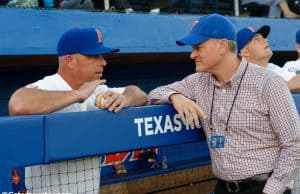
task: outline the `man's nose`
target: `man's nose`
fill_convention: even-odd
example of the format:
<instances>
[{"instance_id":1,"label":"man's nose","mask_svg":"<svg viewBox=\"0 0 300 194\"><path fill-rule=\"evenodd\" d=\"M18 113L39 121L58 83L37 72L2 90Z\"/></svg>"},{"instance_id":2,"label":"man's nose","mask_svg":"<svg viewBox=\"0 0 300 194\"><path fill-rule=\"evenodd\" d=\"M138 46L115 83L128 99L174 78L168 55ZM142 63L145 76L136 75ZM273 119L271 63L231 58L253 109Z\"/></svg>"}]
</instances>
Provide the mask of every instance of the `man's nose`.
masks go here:
<instances>
[{"instance_id":1,"label":"man's nose","mask_svg":"<svg viewBox=\"0 0 300 194\"><path fill-rule=\"evenodd\" d=\"M190 55L190 58L193 59L196 57L197 53L195 50L196 49L193 49Z\"/></svg>"},{"instance_id":2,"label":"man's nose","mask_svg":"<svg viewBox=\"0 0 300 194\"><path fill-rule=\"evenodd\" d=\"M103 60L103 66L106 66L107 64L106 60L104 58Z\"/></svg>"},{"instance_id":3,"label":"man's nose","mask_svg":"<svg viewBox=\"0 0 300 194\"><path fill-rule=\"evenodd\" d=\"M268 39L266 38L264 38L264 42L268 43Z\"/></svg>"},{"instance_id":4,"label":"man's nose","mask_svg":"<svg viewBox=\"0 0 300 194\"><path fill-rule=\"evenodd\" d=\"M107 63L103 56L100 56L98 60L98 64L102 66L106 66L107 64Z\"/></svg>"}]
</instances>

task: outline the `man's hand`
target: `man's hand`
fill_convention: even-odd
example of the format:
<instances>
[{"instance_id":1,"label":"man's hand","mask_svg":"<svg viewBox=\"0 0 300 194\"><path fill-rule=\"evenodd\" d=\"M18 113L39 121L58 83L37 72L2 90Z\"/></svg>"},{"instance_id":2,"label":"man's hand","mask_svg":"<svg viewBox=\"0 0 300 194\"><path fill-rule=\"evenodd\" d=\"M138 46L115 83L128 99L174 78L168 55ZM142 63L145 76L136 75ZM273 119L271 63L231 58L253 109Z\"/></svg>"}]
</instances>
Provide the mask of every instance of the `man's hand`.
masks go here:
<instances>
[{"instance_id":1,"label":"man's hand","mask_svg":"<svg viewBox=\"0 0 300 194\"><path fill-rule=\"evenodd\" d=\"M188 124L193 128L195 126L200 127L200 118L203 119L207 118L206 117L205 113L203 111L199 106L198 104L191 100L181 94L176 93L176 94L171 95L169 98L170 101L179 114L181 119L183 123Z\"/></svg>"},{"instance_id":2,"label":"man's hand","mask_svg":"<svg viewBox=\"0 0 300 194\"><path fill-rule=\"evenodd\" d=\"M80 98L80 101L83 102L85 100L90 96L91 96L94 91L95 91L96 87L100 85L101 84L107 83L106 82L106 80L95 80L93 81L84 83L81 87L77 90L76 91Z\"/></svg>"},{"instance_id":3,"label":"man's hand","mask_svg":"<svg viewBox=\"0 0 300 194\"><path fill-rule=\"evenodd\" d=\"M288 88L289 86L290 91L300 91L300 75L298 74L296 75L290 79L287 83L288 83Z\"/></svg>"},{"instance_id":4,"label":"man's hand","mask_svg":"<svg viewBox=\"0 0 300 194\"><path fill-rule=\"evenodd\" d=\"M124 108L124 107L128 107L128 102L126 98L123 94L115 93L117 92L108 91L99 95L101 95L101 98L103 98L105 103L104 106L111 112L118 112Z\"/></svg>"}]
</instances>

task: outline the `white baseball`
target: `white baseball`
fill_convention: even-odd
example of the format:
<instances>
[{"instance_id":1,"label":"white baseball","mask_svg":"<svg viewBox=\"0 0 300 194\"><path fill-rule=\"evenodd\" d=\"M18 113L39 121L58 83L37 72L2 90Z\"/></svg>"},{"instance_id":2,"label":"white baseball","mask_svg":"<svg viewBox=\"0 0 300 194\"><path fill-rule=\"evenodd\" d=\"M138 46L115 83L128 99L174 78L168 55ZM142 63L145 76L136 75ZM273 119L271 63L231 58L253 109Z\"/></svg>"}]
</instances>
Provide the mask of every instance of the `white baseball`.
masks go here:
<instances>
[{"instance_id":1,"label":"white baseball","mask_svg":"<svg viewBox=\"0 0 300 194\"><path fill-rule=\"evenodd\" d=\"M107 107L105 105L106 101L107 100L103 98L102 95L98 95L96 99L96 102L95 103L98 108L102 109L106 109Z\"/></svg>"}]
</instances>

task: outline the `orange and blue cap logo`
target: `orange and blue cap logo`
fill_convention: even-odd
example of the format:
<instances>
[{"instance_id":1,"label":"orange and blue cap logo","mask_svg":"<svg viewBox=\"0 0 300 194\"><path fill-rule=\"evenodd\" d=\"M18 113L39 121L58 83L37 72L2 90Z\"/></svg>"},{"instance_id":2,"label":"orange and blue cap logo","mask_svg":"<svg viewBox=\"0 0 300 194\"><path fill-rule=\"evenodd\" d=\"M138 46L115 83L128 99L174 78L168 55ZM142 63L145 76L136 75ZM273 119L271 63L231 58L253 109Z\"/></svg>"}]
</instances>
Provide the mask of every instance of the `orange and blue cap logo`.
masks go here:
<instances>
[{"instance_id":1,"label":"orange and blue cap logo","mask_svg":"<svg viewBox=\"0 0 300 194\"><path fill-rule=\"evenodd\" d=\"M250 30L250 31L255 32L255 29L251 26L246 27Z\"/></svg>"},{"instance_id":2,"label":"orange and blue cap logo","mask_svg":"<svg viewBox=\"0 0 300 194\"><path fill-rule=\"evenodd\" d=\"M102 34L100 30L96 29L95 31L96 31L98 39L98 43L101 43L102 41Z\"/></svg>"},{"instance_id":3,"label":"orange and blue cap logo","mask_svg":"<svg viewBox=\"0 0 300 194\"><path fill-rule=\"evenodd\" d=\"M199 22L200 21L197 20L193 21L193 22L191 26L190 31L194 30L193 29Z\"/></svg>"}]
</instances>

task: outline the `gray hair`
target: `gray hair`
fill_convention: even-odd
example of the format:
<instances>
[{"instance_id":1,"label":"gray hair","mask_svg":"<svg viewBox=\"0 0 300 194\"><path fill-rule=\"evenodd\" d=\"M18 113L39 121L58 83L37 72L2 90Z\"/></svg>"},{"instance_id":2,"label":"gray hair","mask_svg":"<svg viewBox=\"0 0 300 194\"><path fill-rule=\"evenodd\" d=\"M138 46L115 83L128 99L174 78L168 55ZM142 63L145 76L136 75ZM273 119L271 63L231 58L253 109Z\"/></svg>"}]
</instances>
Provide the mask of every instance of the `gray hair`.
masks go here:
<instances>
[{"instance_id":1,"label":"gray hair","mask_svg":"<svg viewBox=\"0 0 300 194\"><path fill-rule=\"evenodd\" d=\"M230 52L235 53L237 52L237 45L236 41L230 40L228 40L228 48Z\"/></svg>"},{"instance_id":2,"label":"gray hair","mask_svg":"<svg viewBox=\"0 0 300 194\"><path fill-rule=\"evenodd\" d=\"M58 56L58 63L59 65L63 64L63 61L65 56Z\"/></svg>"}]
</instances>

